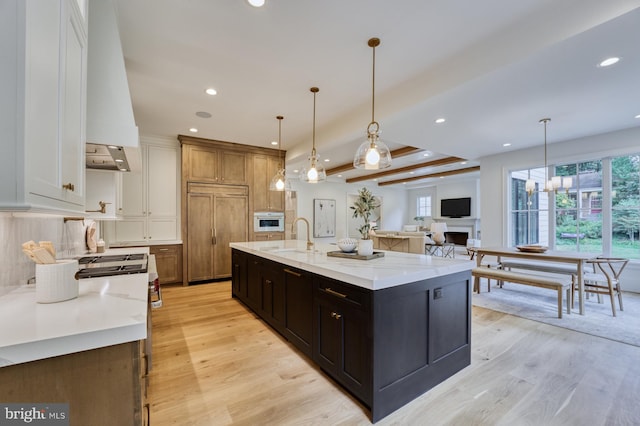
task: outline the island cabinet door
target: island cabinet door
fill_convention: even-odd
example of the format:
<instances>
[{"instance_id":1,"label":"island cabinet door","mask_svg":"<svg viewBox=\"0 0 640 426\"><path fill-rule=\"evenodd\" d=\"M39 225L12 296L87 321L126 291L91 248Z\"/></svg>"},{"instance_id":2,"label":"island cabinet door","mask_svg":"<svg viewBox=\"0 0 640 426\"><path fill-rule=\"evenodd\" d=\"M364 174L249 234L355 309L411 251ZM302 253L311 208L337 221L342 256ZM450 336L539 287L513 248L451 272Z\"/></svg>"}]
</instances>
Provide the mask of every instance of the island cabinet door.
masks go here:
<instances>
[{"instance_id":1,"label":"island cabinet door","mask_svg":"<svg viewBox=\"0 0 640 426\"><path fill-rule=\"evenodd\" d=\"M284 287L285 307L284 330L285 337L295 346L309 357L312 357L313 323L313 277L310 273L290 267L284 267Z\"/></svg>"},{"instance_id":2,"label":"island cabinet door","mask_svg":"<svg viewBox=\"0 0 640 426\"><path fill-rule=\"evenodd\" d=\"M247 269L248 256L244 253L238 250L232 249L232 295L245 302L247 295Z\"/></svg>"},{"instance_id":3,"label":"island cabinet door","mask_svg":"<svg viewBox=\"0 0 640 426\"><path fill-rule=\"evenodd\" d=\"M316 334L313 359L336 380L367 405L371 405L372 375L371 353L372 343L369 316L370 307L367 295L350 286L344 285L336 281L319 279L314 305Z\"/></svg>"},{"instance_id":4,"label":"island cabinet door","mask_svg":"<svg viewBox=\"0 0 640 426\"><path fill-rule=\"evenodd\" d=\"M262 299L262 292L263 286L262 282L264 265L265 261L257 256L249 256L247 263L248 268L247 271L247 286L246 297L242 300L251 308L258 313L261 313Z\"/></svg>"},{"instance_id":5,"label":"island cabinet door","mask_svg":"<svg viewBox=\"0 0 640 426\"><path fill-rule=\"evenodd\" d=\"M263 318L278 331L282 333L283 331L285 312L284 281L284 272L281 265L272 262L266 261L262 270L262 293L261 310Z\"/></svg>"}]
</instances>

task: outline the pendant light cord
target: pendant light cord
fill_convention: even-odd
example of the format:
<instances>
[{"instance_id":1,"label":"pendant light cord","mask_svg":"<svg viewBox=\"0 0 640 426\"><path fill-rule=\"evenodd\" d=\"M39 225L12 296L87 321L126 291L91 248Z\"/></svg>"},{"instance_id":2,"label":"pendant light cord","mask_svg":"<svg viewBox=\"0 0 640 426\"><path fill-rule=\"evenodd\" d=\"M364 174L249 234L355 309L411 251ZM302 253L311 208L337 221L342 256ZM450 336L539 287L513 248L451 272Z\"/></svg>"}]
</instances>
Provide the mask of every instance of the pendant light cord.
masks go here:
<instances>
[{"instance_id":1,"label":"pendant light cord","mask_svg":"<svg viewBox=\"0 0 640 426\"><path fill-rule=\"evenodd\" d=\"M372 67L372 116L371 123L375 122L374 114L375 104L375 43L372 47L373 53L372 58L373 56Z\"/></svg>"}]
</instances>

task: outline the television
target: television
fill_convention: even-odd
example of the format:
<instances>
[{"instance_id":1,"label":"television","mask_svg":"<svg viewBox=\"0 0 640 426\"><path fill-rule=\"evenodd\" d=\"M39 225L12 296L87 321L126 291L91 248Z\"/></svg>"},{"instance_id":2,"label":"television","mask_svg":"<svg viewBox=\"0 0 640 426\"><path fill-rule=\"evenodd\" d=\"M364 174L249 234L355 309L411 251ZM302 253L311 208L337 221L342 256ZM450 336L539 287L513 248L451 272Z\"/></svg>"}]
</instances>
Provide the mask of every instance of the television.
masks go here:
<instances>
[{"instance_id":1,"label":"television","mask_svg":"<svg viewBox=\"0 0 640 426\"><path fill-rule=\"evenodd\" d=\"M470 196L465 198L445 199L441 199L441 210L440 215L443 217L458 218L463 217L467 217L471 216L471 200Z\"/></svg>"}]
</instances>

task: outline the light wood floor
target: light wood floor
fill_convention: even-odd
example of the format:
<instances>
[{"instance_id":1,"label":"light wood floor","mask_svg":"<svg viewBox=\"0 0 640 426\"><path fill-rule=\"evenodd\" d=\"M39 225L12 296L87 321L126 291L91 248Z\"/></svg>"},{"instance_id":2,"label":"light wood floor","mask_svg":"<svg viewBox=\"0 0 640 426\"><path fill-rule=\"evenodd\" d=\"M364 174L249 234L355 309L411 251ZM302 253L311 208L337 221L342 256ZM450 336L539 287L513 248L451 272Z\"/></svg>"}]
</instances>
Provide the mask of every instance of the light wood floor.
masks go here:
<instances>
[{"instance_id":1,"label":"light wood floor","mask_svg":"<svg viewBox=\"0 0 640 426\"><path fill-rule=\"evenodd\" d=\"M153 311L153 367L150 378L151 425L370 425L366 411L284 340L240 303L230 297L230 282L187 287L163 287L163 308ZM473 308L471 365L451 378L376 424L378 425L640 425L640 348L480 308Z\"/></svg>"}]
</instances>

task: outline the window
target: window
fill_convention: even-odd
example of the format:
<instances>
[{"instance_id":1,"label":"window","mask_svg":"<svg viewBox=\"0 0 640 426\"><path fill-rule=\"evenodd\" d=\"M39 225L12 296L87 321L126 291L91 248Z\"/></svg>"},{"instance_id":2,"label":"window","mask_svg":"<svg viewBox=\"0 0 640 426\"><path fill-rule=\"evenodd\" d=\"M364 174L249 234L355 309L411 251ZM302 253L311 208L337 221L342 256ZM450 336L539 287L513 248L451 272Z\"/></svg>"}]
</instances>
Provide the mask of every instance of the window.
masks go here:
<instances>
[{"instance_id":1,"label":"window","mask_svg":"<svg viewBox=\"0 0 640 426\"><path fill-rule=\"evenodd\" d=\"M419 196L416 200L416 217L432 217L431 196Z\"/></svg>"},{"instance_id":2,"label":"window","mask_svg":"<svg viewBox=\"0 0 640 426\"><path fill-rule=\"evenodd\" d=\"M540 192L544 184L544 168L513 171L510 176L511 188L509 203L511 245L528 244L539 244L551 246L557 250L602 253L613 256L640 259L640 154L587 161L550 167L550 173L555 176L571 176L573 186L566 192L560 189L556 194ZM530 178L536 180L536 191L529 197L525 190L525 181Z\"/></svg>"},{"instance_id":3,"label":"window","mask_svg":"<svg viewBox=\"0 0 640 426\"><path fill-rule=\"evenodd\" d=\"M612 256L636 259L640 258L640 170L640 155L632 155L612 158L611 201L612 208L611 245Z\"/></svg>"}]
</instances>

